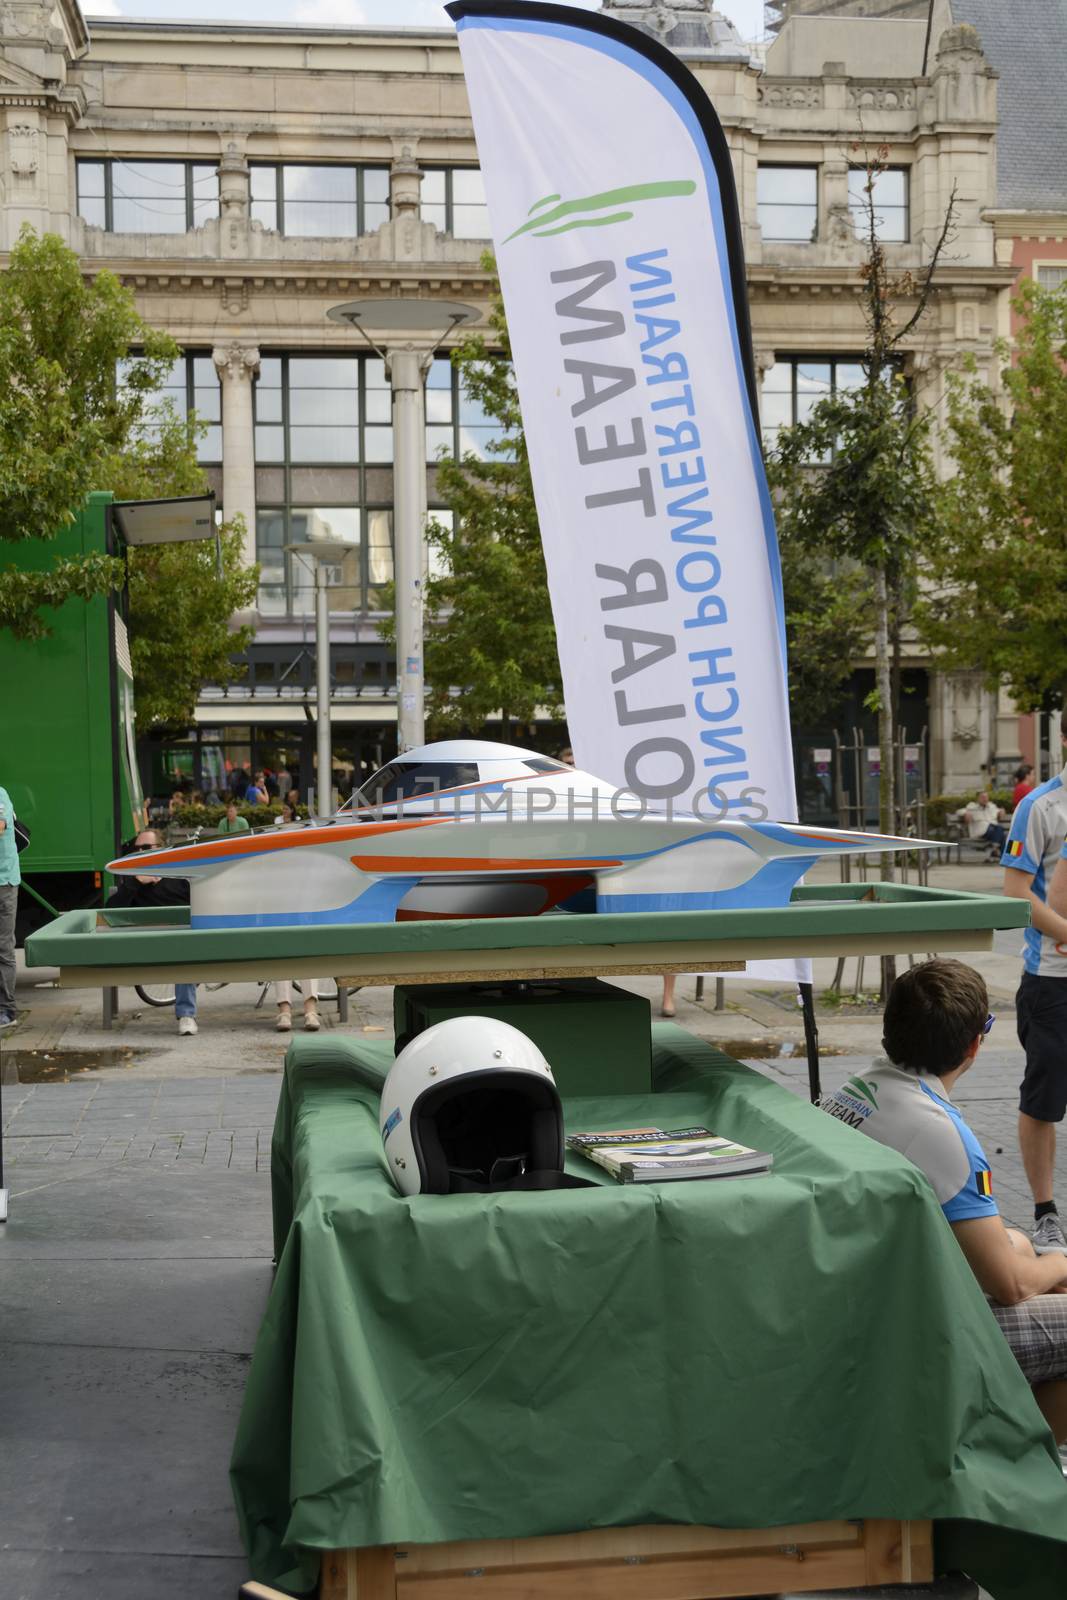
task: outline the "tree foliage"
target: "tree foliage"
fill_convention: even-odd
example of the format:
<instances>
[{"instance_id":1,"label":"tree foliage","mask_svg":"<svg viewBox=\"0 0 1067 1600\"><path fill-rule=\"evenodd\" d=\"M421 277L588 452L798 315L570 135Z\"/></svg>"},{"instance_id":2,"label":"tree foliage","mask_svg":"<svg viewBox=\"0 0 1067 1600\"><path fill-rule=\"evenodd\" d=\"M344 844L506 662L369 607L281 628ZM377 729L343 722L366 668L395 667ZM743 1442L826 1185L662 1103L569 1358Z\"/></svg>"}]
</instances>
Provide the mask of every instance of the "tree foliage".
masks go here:
<instances>
[{"instance_id":1,"label":"tree foliage","mask_svg":"<svg viewBox=\"0 0 1067 1600\"><path fill-rule=\"evenodd\" d=\"M76 254L54 235L37 236L27 227L20 237L0 284L0 542L49 537L69 524L91 489L111 489L119 499L196 494L207 486L195 450L204 426L158 403L157 396L180 352L175 342L142 322L129 292L106 270L86 281ZM128 562L100 554L53 562L46 571L27 572L0 561L0 625L29 642L50 631L44 608L99 595L130 581L130 632L140 726L189 723L203 681L226 681L235 674L230 654L247 644L251 629L230 632L229 616L254 601L257 570L243 568L243 529L237 521L222 530L222 572L218 573L214 542L132 550ZM118 362L124 362L122 386L115 381Z\"/></svg>"},{"instance_id":2,"label":"tree foliage","mask_svg":"<svg viewBox=\"0 0 1067 1600\"><path fill-rule=\"evenodd\" d=\"M942 537L930 554L931 591L924 598L918 616L925 637L948 667L980 668L991 686L1003 682L1023 709L1058 706L1067 699L1067 487L1067 289L1048 291L1028 282L1014 304L1020 319L1013 355L1004 345L998 347L1000 389L991 389L975 365L949 379L944 442L957 470L941 487Z\"/></svg>"},{"instance_id":3,"label":"tree foliage","mask_svg":"<svg viewBox=\"0 0 1067 1600\"><path fill-rule=\"evenodd\" d=\"M426 666L429 726L436 732L476 729L488 718L502 712L505 720L532 721L538 706L562 716L561 682L542 546L502 299L493 301L489 340L480 334L467 338L453 356L465 394L500 430L500 438L488 444L486 460L468 452L460 459L442 459L437 466L438 489L452 512L452 528L431 521L428 531L430 574L426 587Z\"/></svg>"}]
</instances>

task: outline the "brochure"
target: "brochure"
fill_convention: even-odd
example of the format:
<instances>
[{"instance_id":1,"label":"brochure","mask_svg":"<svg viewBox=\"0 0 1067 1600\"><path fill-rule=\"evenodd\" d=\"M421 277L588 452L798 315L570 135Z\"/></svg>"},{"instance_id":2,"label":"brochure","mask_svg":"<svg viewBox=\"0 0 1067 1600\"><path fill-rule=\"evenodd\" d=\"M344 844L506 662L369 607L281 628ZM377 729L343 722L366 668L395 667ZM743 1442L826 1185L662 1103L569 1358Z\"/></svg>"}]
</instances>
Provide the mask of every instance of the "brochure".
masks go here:
<instances>
[{"instance_id":1,"label":"brochure","mask_svg":"<svg viewBox=\"0 0 1067 1600\"><path fill-rule=\"evenodd\" d=\"M704 1126L675 1129L645 1127L569 1135L566 1141L569 1148L602 1166L620 1182L631 1183L710 1177L734 1177L763 1174L771 1169L774 1157L715 1134Z\"/></svg>"}]
</instances>

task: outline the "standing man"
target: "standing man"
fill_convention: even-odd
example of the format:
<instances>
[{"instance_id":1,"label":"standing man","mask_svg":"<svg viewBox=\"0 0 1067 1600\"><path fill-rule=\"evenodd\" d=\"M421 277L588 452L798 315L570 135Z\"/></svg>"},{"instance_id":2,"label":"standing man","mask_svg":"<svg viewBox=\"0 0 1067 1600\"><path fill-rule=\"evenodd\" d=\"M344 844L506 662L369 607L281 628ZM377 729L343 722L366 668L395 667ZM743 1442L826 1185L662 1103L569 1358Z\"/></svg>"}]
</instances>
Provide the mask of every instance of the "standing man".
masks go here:
<instances>
[{"instance_id":1,"label":"standing man","mask_svg":"<svg viewBox=\"0 0 1067 1600\"><path fill-rule=\"evenodd\" d=\"M13 1026L17 1020L15 996L15 932L18 889L21 879L15 830L15 813L7 791L0 786L0 1029Z\"/></svg>"},{"instance_id":2,"label":"standing man","mask_svg":"<svg viewBox=\"0 0 1067 1600\"><path fill-rule=\"evenodd\" d=\"M1034 1202L1035 1228L1032 1241L1038 1253L1067 1249L1067 1241L1054 1197L1056 1127L1067 1111L1067 919L1049 903L1049 886L1067 836L1067 769L1023 796L1014 812L1002 860L1005 871L1005 894L1030 902L1032 924L1024 933L1024 969L1016 1000L1018 1035L1027 1057L1020 1093L1019 1144ZM1061 714L1061 742L1067 747L1067 709Z\"/></svg>"}]
</instances>

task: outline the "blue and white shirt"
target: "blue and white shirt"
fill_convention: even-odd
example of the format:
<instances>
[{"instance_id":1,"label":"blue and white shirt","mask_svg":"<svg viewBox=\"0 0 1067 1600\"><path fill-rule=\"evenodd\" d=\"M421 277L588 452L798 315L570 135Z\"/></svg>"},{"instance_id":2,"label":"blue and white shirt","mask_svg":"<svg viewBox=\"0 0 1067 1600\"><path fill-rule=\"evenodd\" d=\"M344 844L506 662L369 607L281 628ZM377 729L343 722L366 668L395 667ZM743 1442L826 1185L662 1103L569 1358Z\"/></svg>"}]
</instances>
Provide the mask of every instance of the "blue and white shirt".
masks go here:
<instances>
[{"instance_id":1,"label":"blue and white shirt","mask_svg":"<svg viewBox=\"0 0 1067 1600\"><path fill-rule=\"evenodd\" d=\"M1066 766L1061 773L1023 796L1015 810L1002 857L1002 866L1022 871L1030 877L1033 891L1041 901L1047 901L1047 886L1067 837L1067 770ZM1039 976L1067 977L1067 949L1031 925L1024 930L1023 956L1025 972Z\"/></svg>"},{"instance_id":2,"label":"blue and white shirt","mask_svg":"<svg viewBox=\"0 0 1067 1600\"><path fill-rule=\"evenodd\" d=\"M820 1106L830 1114L902 1154L926 1175L949 1223L1000 1214L992 1192L991 1172L981 1145L949 1098L939 1078L904 1070L881 1057L864 1076L853 1076L842 1088L822 1096Z\"/></svg>"}]
</instances>

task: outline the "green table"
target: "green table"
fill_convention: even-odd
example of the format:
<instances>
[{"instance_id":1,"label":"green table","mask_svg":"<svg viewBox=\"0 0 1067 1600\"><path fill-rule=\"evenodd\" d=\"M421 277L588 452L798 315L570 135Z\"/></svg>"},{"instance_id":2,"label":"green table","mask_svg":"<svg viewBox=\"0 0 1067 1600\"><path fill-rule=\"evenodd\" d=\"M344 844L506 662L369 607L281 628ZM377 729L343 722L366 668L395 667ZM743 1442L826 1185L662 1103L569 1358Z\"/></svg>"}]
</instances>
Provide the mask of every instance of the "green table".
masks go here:
<instances>
[{"instance_id":1,"label":"green table","mask_svg":"<svg viewBox=\"0 0 1067 1600\"><path fill-rule=\"evenodd\" d=\"M998 1600L1060 1600L1067 1591L1067 1492L1050 1435L925 1180L911 1165L675 1027L655 1028L653 1095L568 1101L568 1126L701 1122L775 1154L771 1177L714 1182L509 1195L401 1198L389 1183L378 1134L378 1090L390 1048L337 1037L296 1039L290 1049L276 1127L273 1180L278 1272L252 1365L231 1468L242 1530L256 1578L310 1588L320 1552L341 1547L513 1537L663 1521L754 1528L841 1518L935 1518L945 1564L967 1567ZM574 1158L574 1169L597 1179L600 1171Z\"/></svg>"},{"instance_id":2,"label":"green table","mask_svg":"<svg viewBox=\"0 0 1067 1600\"><path fill-rule=\"evenodd\" d=\"M191 929L186 909L163 914L171 924L163 927L159 911L104 912L82 910L66 913L27 939L27 966L58 966L62 987L109 987L142 983L262 980L333 974L344 984L440 983L738 969L746 960L910 952L991 950L996 930L1024 927L1029 921L1029 905L1016 899L879 883L801 886L788 907L640 914L579 915L301 926L231 930Z\"/></svg>"}]
</instances>

